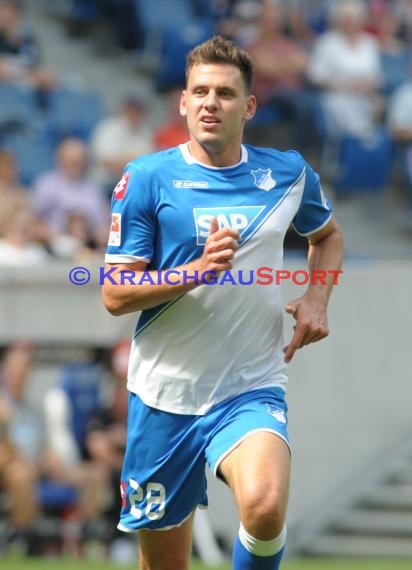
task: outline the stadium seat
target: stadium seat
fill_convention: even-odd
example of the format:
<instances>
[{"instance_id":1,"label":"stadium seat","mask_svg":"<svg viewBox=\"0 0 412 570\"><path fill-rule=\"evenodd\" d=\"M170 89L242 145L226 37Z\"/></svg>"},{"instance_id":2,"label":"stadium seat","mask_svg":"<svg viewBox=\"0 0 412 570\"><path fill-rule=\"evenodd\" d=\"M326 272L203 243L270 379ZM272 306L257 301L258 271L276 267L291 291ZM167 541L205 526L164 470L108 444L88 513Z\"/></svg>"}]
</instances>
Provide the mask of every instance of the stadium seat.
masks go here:
<instances>
[{"instance_id":1,"label":"stadium seat","mask_svg":"<svg viewBox=\"0 0 412 570\"><path fill-rule=\"evenodd\" d=\"M7 138L1 146L3 148L11 152L16 159L18 167L18 173L21 183L29 187L31 186L37 176L46 171L51 170L54 166L54 149L51 143L46 137L37 135L35 132L16 134Z\"/></svg>"},{"instance_id":2,"label":"stadium seat","mask_svg":"<svg viewBox=\"0 0 412 570\"><path fill-rule=\"evenodd\" d=\"M83 456L85 449L85 440L87 425L91 418L101 406L101 388L102 368L97 364L86 362L74 362L64 364L59 382L47 391L45 398L45 423L47 428L49 443L64 465L75 465ZM73 485L45 478L39 485L37 491L39 502L46 511L63 509L76 506L78 499L78 491Z\"/></svg>"},{"instance_id":3,"label":"stadium seat","mask_svg":"<svg viewBox=\"0 0 412 570\"><path fill-rule=\"evenodd\" d=\"M350 136L342 137L338 152L338 172L334 183L335 191L338 197L348 193L365 193L378 192L384 189L388 182L391 174L394 156L394 141L385 130L379 130L371 140L363 140Z\"/></svg>"},{"instance_id":4,"label":"stadium seat","mask_svg":"<svg viewBox=\"0 0 412 570\"><path fill-rule=\"evenodd\" d=\"M98 93L89 90L66 87L53 91L50 95L46 120L47 128L51 137L53 137L56 144L63 138L71 136L82 138L84 140L88 140L94 127L104 115L103 102L101 97Z\"/></svg>"},{"instance_id":5,"label":"stadium seat","mask_svg":"<svg viewBox=\"0 0 412 570\"><path fill-rule=\"evenodd\" d=\"M194 21L195 13L192 4L185 0L149 0L135 0L135 12L138 25L143 31L143 46L138 53L139 59L138 64L155 72L160 64L164 35L167 29L172 28L184 27Z\"/></svg>"},{"instance_id":6,"label":"stadium seat","mask_svg":"<svg viewBox=\"0 0 412 570\"><path fill-rule=\"evenodd\" d=\"M75 487L71 485L46 479L44 479L37 485L37 498L43 509L47 510L52 510L59 509L63 507L72 506L76 505L78 498L78 493Z\"/></svg>"},{"instance_id":7,"label":"stadium seat","mask_svg":"<svg viewBox=\"0 0 412 570\"><path fill-rule=\"evenodd\" d=\"M143 28L149 34L158 31L162 32L171 26L180 26L185 25L191 22L195 15L190 2L183 0L150 0L150 3L146 0L135 0L136 12L137 17Z\"/></svg>"},{"instance_id":8,"label":"stadium seat","mask_svg":"<svg viewBox=\"0 0 412 570\"><path fill-rule=\"evenodd\" d=\"M37 104L35 91L31 87L25 86L20 86L4 83L0 83L0 133L5 134L23 130L29 126L34 121L37 111Z\"/></svg>"},{"instance_id":9,"label":"stadium seat","mask_svg":"<svg viewBox=\"0 0 412 570\"><path fill-rule=\"evenodd\" d=\"M178 25L170 26L164 30L162 44L160 65L155 80L156 86L159 91L163 91L178 86L183 86L185 83L185 66L187 53L196 45L213 36L214 30L213 24L207 20L197 20L199 21Z\"/></svg>"},{"instance_id":10,"label":"stadium seat","mask_svg":"<svg viewBox=\"0 0 412 570\"><path fill-rule=\"evenodd\" d=\"M231 13L231 2L216 2L209 0L194 0L193 4L194 4L196 12L199 16L210 19L214 21L225 17L229 17Z\"/></svg>"},{"instance_id":11,"label":"stadium seat","mask_svg":"<svg viewBox=\"0 0 412 570\"><path fill-rule=\"evenodd\" d=\"M248 122L247 127L267 127L283 120L284 116L281 109L274 105L258 105L256 112L252 120Z\"/></svg>"},{"instance_id":12,"label":"stadium seat","mask_svg":"<svg viewBox=\"0 0 412 570\"><path fill-rule=\"evenodd\" d=\"M100 14L99 6L99 2L96 0L72 0L71 16L75 19L80 20L86 22L91 22L97 19Z\"/></svg>"},{"instance_id":13,"label":"stadium seat","mask_svg":"<svg viewBox=\"0 0 412 570\"><path fill-rule=\"evenodd\" d=\"M411 65L411 55L408 49L399 53L381 53L380 58L383 71L383 80L382 91L385 96L390 96L396 89L409 80L410 69Z\"/></svg>"},{"instance_id":14,"label":"stadium seat","mask_svg":"<svg viewBox=\"0 0 412 570\"><path fill-rule=\"evenodd\" d=\"M87 425L91 418L101 406L101 386L102 370L99 365L91 363L74 362L69 363L64 366L60 383L60 387L66 395L70 404L71 414L71 428L79 449L83 449Z\"/></svg>"}]
</instances>

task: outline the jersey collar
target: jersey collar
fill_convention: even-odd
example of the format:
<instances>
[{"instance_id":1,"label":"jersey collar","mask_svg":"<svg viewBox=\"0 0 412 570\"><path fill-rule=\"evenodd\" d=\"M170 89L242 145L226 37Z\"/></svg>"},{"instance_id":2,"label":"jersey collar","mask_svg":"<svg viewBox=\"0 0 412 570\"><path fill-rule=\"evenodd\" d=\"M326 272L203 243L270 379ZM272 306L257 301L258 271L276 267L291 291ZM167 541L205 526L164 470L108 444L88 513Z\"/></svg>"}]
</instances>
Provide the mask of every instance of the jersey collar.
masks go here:
<instances>
[{"instance_id":1,"label":"jersey collar","mask_svg":"<svg viewBox=\"0 0 412 570\"><path fill-rule=\"evenodd\" d=\"M241 157L239 162L233 165L226 167L216 167L204 164L196 160L192 155L189 150L189 141L180 145L179 146L181 152L185 162L189 165L197 164L205 168L208 168L214 170L221 170L231 168L235 168L241 164L248 162L248 152L246 148L242 143L241 148Z\"/></svg>"}]
</instances>

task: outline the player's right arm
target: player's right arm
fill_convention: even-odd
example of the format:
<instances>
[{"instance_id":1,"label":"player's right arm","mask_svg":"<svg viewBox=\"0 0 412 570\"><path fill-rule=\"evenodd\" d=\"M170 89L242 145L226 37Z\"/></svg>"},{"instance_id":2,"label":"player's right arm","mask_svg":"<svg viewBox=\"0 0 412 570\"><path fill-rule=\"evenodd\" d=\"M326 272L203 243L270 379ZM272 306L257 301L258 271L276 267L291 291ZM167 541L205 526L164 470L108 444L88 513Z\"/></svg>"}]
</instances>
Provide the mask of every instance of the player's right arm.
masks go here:
<instances>
[{"instance_id":1,"label":"player's right arm","mask_svg":"<svg viewBox=\"0 0 412 570\"><path fill-rule=\"evenodd\" d=\"M202 284L202 277L210 271L218 273L232 269L234 255L239 246L237 242L240 236L238 232L230 228L219 229L217 219L212 219L210 233L201 257L184 265L174 267L173 284L169 279L165 279L167 271L147 270L148 264L142 261L124 264L106 264L105 271L107 275L102 284L102 296L105 307L112 314L117 316L151 308L174 299ZM197 275L197 279L183 279L183 275L192 276Z\"/></svg>"}]
</instances>

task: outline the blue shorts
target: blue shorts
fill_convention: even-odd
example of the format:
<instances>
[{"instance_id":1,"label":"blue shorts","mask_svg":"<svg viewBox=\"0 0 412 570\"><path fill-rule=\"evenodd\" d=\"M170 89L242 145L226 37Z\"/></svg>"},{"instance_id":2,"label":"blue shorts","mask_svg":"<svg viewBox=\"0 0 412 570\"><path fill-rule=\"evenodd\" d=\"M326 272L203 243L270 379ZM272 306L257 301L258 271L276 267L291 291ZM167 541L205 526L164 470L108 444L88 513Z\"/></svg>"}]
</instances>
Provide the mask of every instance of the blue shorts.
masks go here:
<instances>
[{"instance_id":1,"label":"blue shorts","mask_svg":"<svg viewBox=\"0 0 412 570\"><path fill-rule=\"evenodd\" d=\"M118 529L127 532L134 532L140 529L165 529L177 526L187 519L198 505L208 506L205 461L215 475L221 461L252 432L269 431L275 433L288 444L287 423L287 409L284 390L275 388L265 388L248 392L220 403L203 416L175 414L155 409L145 405L136 394L129 393L128 434L121 480L122 507Z\"/></svg>"}]
</instances>

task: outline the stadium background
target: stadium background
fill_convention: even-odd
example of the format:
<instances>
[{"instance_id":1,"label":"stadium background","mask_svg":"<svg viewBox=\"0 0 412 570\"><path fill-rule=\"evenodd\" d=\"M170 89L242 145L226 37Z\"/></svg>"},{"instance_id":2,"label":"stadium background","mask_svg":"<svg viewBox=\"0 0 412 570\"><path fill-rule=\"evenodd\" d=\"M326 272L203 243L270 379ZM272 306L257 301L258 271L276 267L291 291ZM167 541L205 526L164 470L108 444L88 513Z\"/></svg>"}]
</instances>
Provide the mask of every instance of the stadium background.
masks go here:
<instances>
[{"instance_id":1,"label":"stadium background","mask_svg":"<svg viewBox=\"0 0 412 570\"><path fill-rule=\"evenodd\" d=\"M351 556L398 555L412 562L412 550L403 544L412 536L411 524L397 522L396 514L412 516L412 480L405 477L397 506L385 506L391 518L385 529L376 524L376 504L361 518L351 517L351 506L382 490L397 468L406 472L412 463L412 431L410 405L412 390L409 356L412 270L410 236L401 232L397 223L403 207L398 195L396 175L381 192L351 195L345 200L334 199L333 183L327 187L346 236L346 256L344 272L334 293L330 310L331 336L323 342L299 352L290 367L290 429L294 453L294 461L289 518L289 555L297 554ZM68 272L74 264L58 262L46 266L27 269L2 267L0 271L0 343L2 347L22 338L33 339L38 349L36 370L30 385L31 399L40 407L43 392L56 381L58 369L63 363L97 350L104 362L110 348L120 339L128 336L134 325L135 317L113 318L104 312L98 290L98 265L88 265L92 278L88 285L76 287L68 281ZM79 29L70 37L56 14L57 5L68 6L67 2L36 1L26 2L27 16L41 43L45 61L65 77L101 94L107 111L114 110L123 94L135 92L152 99L152 121L159 124L165 115L165 97L154 90L150 74L140 67L130 51L104 45L98 25L94 36ZM226 488L210 478L210 517L215 534L229 546L237 531L236 515ZM286 269L304 269L302 250L297 245L286 252ZM299 288L285 282L284 300L300 294ZM285 334L290 335L292 323L286 318ZM80 24L96 25L87 21Z\"/></svg>"}]
</instances>

